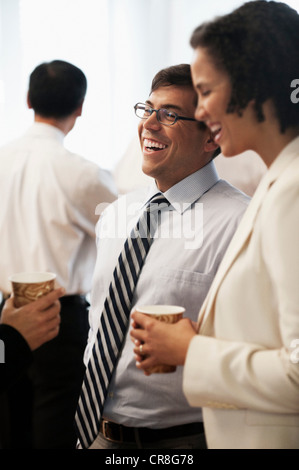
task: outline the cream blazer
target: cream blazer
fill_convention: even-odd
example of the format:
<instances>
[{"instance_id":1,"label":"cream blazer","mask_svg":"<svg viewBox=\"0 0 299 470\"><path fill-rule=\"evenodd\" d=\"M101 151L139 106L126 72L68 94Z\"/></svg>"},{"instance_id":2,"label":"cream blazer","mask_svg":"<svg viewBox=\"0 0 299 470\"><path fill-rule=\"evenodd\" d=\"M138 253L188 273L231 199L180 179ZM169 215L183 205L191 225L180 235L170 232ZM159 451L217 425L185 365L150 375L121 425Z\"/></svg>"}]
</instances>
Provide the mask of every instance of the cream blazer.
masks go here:
<instances>
[{"instance_id":1,"label":"cream blazer","mask_svg":"<svg viewBox=\"0 0 299 470\"><path fill-rule=\"evenodd\" d=\"M299 448L299 136L285 148L273 163L262 180L224 257L199 315L199 334L194 337L190 344L184 369L183 387L186 397L192 406L203 407L204 424L209 448L236 449L240 448L267 449Z\"/></svg>"}]
</instances>

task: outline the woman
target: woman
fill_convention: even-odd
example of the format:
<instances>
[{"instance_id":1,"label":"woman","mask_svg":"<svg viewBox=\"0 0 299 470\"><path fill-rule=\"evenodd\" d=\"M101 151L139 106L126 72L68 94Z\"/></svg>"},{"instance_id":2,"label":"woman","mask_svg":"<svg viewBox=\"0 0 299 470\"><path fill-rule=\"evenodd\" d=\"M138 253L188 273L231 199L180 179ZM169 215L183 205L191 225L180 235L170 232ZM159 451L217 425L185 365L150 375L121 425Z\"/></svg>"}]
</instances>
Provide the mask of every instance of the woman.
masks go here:
<instances>
[{"instance_id":1,"label":"woman","mask_svg":"<svg viewBox=\"0 0 299 470\"><path fill-rule=\"evenodd\" d=\"M275 2L253 1L245 4L230 14L198 27L192 35L191 44L195 51L192 67L193 82L198 94L197 119L204 121L214 133L224 155L230 157L249 149L257 152L269 169L259 186L220 267L200 314L197 333L187 318L172 326L152 321L141 314L133 313L133 337L138 367L146 372L148 367L162 362L170 364L184 365L184 391L190 405L203 407L205 430L209 448L299 448L299 190L299 106L292 97L294 79L299 78L299 15L285 4Z\"/></svg>"}]
</instances>

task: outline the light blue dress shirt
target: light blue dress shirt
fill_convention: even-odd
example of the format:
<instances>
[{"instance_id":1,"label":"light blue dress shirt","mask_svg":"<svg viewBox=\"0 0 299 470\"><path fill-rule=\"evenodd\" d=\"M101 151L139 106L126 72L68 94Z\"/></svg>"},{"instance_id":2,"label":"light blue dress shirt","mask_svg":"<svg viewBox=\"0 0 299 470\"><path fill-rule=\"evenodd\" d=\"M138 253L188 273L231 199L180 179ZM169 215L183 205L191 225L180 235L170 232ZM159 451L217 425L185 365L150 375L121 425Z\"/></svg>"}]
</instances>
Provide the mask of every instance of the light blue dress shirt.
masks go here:
<instances>
[{"instance_id":1,"label":"light blue dress shirt","mask_svg":"<svg viewBox=\"0 0 299 470\"><path fill-rule=\"evenodd\" d=\"M213 161L195 173L189 176L164 193L171 205L169 210L162 210L155 238L143 266L133 298L132 311L136 305L161 304L181 305L187 310L185 315L196 322L198 313L229 243L249 202L249 198L218 177ZM136 368L132 342L129 334L127 334L123 349L109 389L103 415L108 419L128 426L158 428L163 428L188 423L202 421L201 410L190 407L183 393L182 386L182 377L183 367L178 367L176 372L167 374L154 374L148 377ZM85 357L86 363L89 358L99 323L102 309L116 262L125 240L131 229L138 219L145 204L158 190L154 183L150 188L139 190L124 196L109 206L100 219L97 228L97 258L91 297L90 322L91 327Z\"/></svg>"}]
</instances>

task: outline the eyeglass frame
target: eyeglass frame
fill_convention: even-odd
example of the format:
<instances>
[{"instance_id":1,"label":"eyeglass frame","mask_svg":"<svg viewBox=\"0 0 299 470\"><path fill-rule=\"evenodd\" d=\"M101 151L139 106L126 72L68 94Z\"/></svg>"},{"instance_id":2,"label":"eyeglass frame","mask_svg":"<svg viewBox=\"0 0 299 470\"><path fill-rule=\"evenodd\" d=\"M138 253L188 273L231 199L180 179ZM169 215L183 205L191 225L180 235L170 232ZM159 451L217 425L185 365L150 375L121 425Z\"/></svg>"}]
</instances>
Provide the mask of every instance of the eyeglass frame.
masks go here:
<instances>
[{"instance_id":1,"label":"eyeglass frame","mask_svg":"<svg viewBox=\"0 0 299 470\"><path fill-rule=\"evenodd\" d=\"M153 112L156 112L156 117L158 122L163 125L168 126L173 126L176 122L180 120L193 121L198 121L194 118L190 118L178 115L175 111L171 111L175 116L175 120L171 123L168 124L163 122L159 119L159 115L158 113L162 110L168 111L167 108L161 108L157 110L146 104L146 103L139 102L134 105L135 115L140 119L145 120L152 116ZM146 106L151 110L149 116L145 117L141 117L137 115L136 110L137 112L137 107L138 105L142 105Z\"/></svg>"}]
</instances>

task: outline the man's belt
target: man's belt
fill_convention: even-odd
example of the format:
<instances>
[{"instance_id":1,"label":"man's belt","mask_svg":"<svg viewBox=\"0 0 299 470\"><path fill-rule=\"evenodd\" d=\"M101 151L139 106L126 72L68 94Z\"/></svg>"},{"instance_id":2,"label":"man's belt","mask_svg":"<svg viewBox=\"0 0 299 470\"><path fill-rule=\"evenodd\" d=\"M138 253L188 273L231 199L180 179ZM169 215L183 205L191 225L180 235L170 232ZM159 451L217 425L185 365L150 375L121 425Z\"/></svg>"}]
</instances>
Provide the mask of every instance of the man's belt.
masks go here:
<instances>
[{"instance_id":1,"label":"man's belt","mask_svg":"<svg viewBox=\"0 0 299 470\"><path fill-rule=\"evenodd\" d=\"M152 442L188 436L189 435L200 434L204 433L204 427L202 422L181 425L167 428L157 429L133 427L129 427L103 419L101 419L100 426L100 432L104 438L110 441L119 443L146 442Z\"/></svg>"},{"instance_id":2,"label":"man's belt","mask_svg":"<svg viewBox=\"0 0 299 470\"><path fill-rule=\"evenodd\" d=\"M63 306L74 305L78 305L89 306L89 303L87 302L86 297L85 295L75 294L71 294L73 295L66 295L60 298L59 300L61 304L62 308Z\"/></svg>"}]
</instances>

